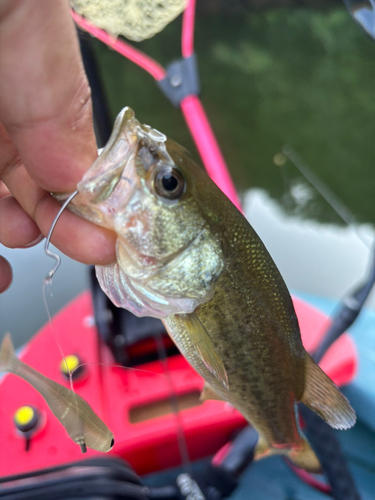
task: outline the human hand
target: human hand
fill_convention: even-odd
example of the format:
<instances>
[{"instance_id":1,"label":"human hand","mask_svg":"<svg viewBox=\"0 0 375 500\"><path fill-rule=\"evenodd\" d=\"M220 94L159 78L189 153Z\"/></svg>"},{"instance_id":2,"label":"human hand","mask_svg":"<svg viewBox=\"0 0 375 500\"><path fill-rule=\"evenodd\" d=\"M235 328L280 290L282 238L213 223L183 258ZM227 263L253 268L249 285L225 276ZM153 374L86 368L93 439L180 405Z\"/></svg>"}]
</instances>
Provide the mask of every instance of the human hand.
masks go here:
<instances>
[{"instance_id":1,"label":"human hand","mask_svg":"<svg viewBox=\"0 0 375 500\"><path fill-rule=\"evenodd\" d=\"M10 248L29 247L35 245L46 235L60 207L59 203L51 197L50 192L73 192L78 182L97 156L97 151L93 128L90 91L81 60L75 27L69 12L68 0L1 0L0 9L0 243ZM115 260L114 233L95 226L68 211L64 211L53 233L52 243L71 258L87 264L109 264ZM0 257L0 293L9 287L12 279L11 267L6 260Z\"/></svg>"}]
</instances>

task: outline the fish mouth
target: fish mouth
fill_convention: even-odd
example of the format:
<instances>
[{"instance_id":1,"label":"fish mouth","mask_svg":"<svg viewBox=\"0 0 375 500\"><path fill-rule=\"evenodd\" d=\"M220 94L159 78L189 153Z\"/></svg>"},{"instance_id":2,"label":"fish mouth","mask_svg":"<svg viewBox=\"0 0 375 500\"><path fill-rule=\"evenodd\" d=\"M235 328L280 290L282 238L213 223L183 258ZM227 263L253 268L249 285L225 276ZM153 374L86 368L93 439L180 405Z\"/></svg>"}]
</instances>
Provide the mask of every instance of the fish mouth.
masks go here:
<instances>
[{"instance_id":1,"label":"fish mouth","mask_svg":"<svg viewBox=\"0 0 375 500\"><path fill-rule=\"evenodd\" d=\"M98 157L77 185L78 194L74 199L70 207L74 212L91 222L116 231L115 222L116 217L130 201L135 190L142 189L142 178L140 164L146 170L157 160L150 152L152 148L157 149L166 142L167 138L164 134L141 123L136 119L133 110L124 107L116 119L110 139ZM147 152L150 158L144 156Z\"/></svg>"},{"instance_id":2,"label":"fish mouth","mask_svg":"<svg viewBox=\"0 0 375 500\"><path fill-rule=\"evenodd\" d=\"M115 216L130 199L133 191L139 183L133 164L138 150L139 136L138 131L140 124L136 119L133 111L129 108L124 108L116 119L110 139L97 158L77 185L78 194L69 206L73 212L89 221L115 231L114 220Z\"/></svg>"},{"instance_id":3,"label":"fish mouth","mask_svg":"<svg viewBox=\"0 0 375 500\"><path fill-rule=\"evenodd\" d=\"M120 180L128 162L135 151L138 140L135 130L140 124L135 118L134 112L129 108L124 108L117 117L109 140L96 160L78 184L78 190L82 193L91 193L91 203L100 203L108 199Z\"/></svg>"}]
</instances>

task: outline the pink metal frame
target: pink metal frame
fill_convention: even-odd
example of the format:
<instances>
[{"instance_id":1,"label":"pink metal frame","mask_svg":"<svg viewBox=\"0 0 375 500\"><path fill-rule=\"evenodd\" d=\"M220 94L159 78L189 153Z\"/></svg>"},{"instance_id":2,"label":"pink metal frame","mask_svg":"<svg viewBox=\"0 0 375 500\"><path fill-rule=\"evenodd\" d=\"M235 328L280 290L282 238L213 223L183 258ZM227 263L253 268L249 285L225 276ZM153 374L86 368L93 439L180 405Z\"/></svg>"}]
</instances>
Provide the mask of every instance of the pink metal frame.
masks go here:
<instances>
[{"instance_id":1,"label":"pink metal frame","mask_svg":"<svg viewBox=\"0 0 375 500\"><path fill-rule=\"evenodd\" d=\"M206 169L212 179L237 208L241 209L237 193L225 161L200 99L195 95L189 95L182 100L180 106L186 122ZM167 76L166 71L158 62L119 38L115 39L105 31L91 24L83 17L72 11L72 15L76 23L81 27L113 49L148 72L156 81L162 80ZM193 55L194 49L195 0L189 0L183 16L181 48L183 57L187 58Z\"/></svg>"}]
</instances>

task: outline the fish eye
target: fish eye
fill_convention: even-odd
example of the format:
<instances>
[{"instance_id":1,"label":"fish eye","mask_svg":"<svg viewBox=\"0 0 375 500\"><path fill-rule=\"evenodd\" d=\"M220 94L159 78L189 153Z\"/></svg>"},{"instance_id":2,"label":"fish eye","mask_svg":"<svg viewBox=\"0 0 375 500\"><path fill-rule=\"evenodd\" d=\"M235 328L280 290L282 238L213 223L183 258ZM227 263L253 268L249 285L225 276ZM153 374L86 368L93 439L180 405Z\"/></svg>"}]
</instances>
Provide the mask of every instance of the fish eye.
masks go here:
<instances>
[{"instance_id":1,"label":"fish eye","mask_svg":"<svg viewBox=\"0 0 375 500\"><path fill-rule=\"evenodd\" d=\"M154 181L154 186L157 194L165 198L173 200L179 198L183 194L185 186L185 182L183 177L181 173L176 169L170 166L166 166L158 170L155 176Z\"/></svg>"},{"instance_id":2,"label":"fish eye","mask_svg":"<svg viewBox=\"0 0 375 500\"><path fill-rule=\"evenodd\" d=\"M112 448L114 446L115 442L114 438L113 437L110 444L110 448Z\"/></svg>"}]
</instances>

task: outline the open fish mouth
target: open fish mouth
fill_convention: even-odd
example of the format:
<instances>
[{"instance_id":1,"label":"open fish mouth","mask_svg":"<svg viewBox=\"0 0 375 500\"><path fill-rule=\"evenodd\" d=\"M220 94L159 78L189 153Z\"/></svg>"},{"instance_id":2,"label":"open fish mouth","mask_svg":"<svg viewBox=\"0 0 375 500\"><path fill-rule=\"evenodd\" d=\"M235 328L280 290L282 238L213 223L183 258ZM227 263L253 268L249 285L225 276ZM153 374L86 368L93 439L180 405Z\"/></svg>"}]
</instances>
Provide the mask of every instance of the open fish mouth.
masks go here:
<instances>
[{"instance_id":1,"label":"open fish mouth","mask_svg":"<svg viewBox=\"0 0 375 500\"><path fill-rule=\"evenodd\" d=\"M129 201L134 190L139 186L140 180L137 175L134 165L139 148L139 144L143 137L150 135L152 140L163 142L167 139L165 135L155 131L152 137L147 126L142 126L135 117L134 111L127 107L120 112L116 119L110 139L96 160L86 173L77 186L78 194L69 206L72 211L89 221L115 231L114 222L115 216Z\"/></svg>"}]
</instances>

